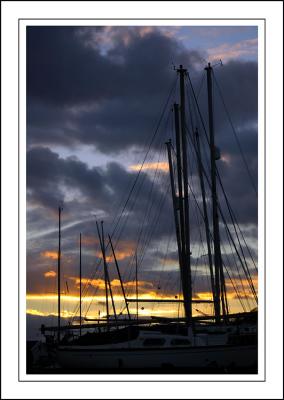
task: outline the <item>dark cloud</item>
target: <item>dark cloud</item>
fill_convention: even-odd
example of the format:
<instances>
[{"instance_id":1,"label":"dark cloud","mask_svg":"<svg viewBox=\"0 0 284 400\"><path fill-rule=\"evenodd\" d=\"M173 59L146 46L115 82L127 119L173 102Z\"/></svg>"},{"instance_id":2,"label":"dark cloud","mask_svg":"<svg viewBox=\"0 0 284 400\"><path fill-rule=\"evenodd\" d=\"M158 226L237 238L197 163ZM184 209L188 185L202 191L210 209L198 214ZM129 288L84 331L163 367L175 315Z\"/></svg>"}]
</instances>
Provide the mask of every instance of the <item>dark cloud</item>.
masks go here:
<instances>
[{"instance_id":1,"label":"dark cloud","mask_svg":"<svg viewBox=\"0 0 284 400\"><path fill-rule=\"evenodd\" d=\"M130 145L145 143L145 136L149 137L162 106L160 101L166 98L170 85L175 80L171 64L174 60L177 64L182 60L189 66L195 64L199 57L198 52L185 52L175 40L167 38L157 31L142 37L134 30L130 30L132 37L128 45L117 39L115 48L106 55L102 55L96 46L85 46L91 39L82 34L78 35L79 30L71 27L29 27L27 35L27 50L28 136L29 143L60 143L64 144L81 143L93 144L104 152L112 152ZM123 57L124 62L120 65L113 61L113 56L116 52ZM118 31L117 37L124 36L123 28ZM112 146L108 145L111 137ZM90 29L86 30L90 37Z\"/></svg>"}]
</instances>

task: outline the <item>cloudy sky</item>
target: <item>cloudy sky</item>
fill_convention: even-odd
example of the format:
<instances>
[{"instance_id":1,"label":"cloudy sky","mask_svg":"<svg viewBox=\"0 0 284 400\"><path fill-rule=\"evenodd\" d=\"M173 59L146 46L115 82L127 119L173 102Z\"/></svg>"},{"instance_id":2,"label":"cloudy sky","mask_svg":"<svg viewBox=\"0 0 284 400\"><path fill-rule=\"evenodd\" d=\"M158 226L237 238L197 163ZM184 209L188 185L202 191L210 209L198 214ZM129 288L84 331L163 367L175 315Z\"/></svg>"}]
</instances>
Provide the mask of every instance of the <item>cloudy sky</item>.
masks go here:
<instances>
[{"instance_id":1,"label":"cloudy sky","mask_svg":"<svg viewBox=\"0 0 284 400\"><path fill-rule=\"evenodd\" d=\"M103 294L103 274L96 223L103 220L105 233L113 234L117 257L129 297L135 293L135 253L137 249L139 294L149 297L179 297L180 289L165 142L173 136L173 117L171 108L174 101L178 101L177 74L173 67L182 64L187 68L207 124L206 105L206 82L204 68L209 60L214 66L214 75L217 83L214 88L214 100L216 143L222 152L218 167L227 194L252 255L257 260L257 143L257 27L248 26L142 27L91 27L29 26L27 30L27 312L30 317L56 315L57 265L57 209L62 204L62 278L63 312L65 316L73 316L78 303L79 233L82 232L83 254L83 279L85 298L83 310L92 316L97 315L99 309L104 313ZM208 298L209 283L200 224L194 204L191 210L194 296ZM122 310L121 294L111 254L107 253L113 291L118 301L118 311ZM225 236L225 228L220 226L231 277L237 277L238 272L233 265L233 255ZM228 280L228 292L232 302L231 311L242 309L232 290L232 283ZM198 191L194 160L189 161L191 186ZM142 315L160 313L156 305L146 306L140 311ZM195 121L198 128L202 129L193 106L188 122ZM174 314L182 310L164 307L163 314ZM255 284L257 279L252 264L247 260ZM193 99L188 81L187 87L189 103ZM253 300L243 304L248 309L253 307ZM244 281L240 291L248 290ZM130 197L127 196L135 183ZM224 67L218 65L220 58Z\"/></svg>"}]
</instances>

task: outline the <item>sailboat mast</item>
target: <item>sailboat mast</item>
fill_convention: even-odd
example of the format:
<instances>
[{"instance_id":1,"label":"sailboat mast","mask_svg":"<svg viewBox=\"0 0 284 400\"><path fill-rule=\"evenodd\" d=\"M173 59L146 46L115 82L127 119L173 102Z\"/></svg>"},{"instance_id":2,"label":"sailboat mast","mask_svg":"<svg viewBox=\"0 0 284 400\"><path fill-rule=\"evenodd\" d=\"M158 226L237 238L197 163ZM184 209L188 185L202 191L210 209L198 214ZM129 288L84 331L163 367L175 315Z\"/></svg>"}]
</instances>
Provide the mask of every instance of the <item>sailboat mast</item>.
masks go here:
<instances>
[{"instance_id":1,"label":"sailboat mast","mask_svg":"<svg viewBox=\"0 0 284 400\"><path fill-rule=\"evenodd\" d=\"M96 220L96 225L99 239L100 243L101 250L103 258L104 270L105 291L106 311L107 326L109 326L109 308L108 297L107 278L107 273L105 257L104 251L104 247L101 236L99 229L99 227L97 222Z\"/></svg>"},{"instance_id":2,"label":"sailboat mast","mask_svg":"<svg viewBox=\"0 0 284 400\"><path fill-rule=\"evenodd\" d=\"M61 275L61 215L62 209L60 206L58 209L58 267L57 276L58 280L57 284L58 288L58 331L57 338L58 344L60 341L60 334L61 316L61 312L60 295L61 289L60 285Z\"/></svg>"},{"instance_id":3,"label":"sailboat mast","mask_svg":"<svg viewBox=\"0 0 284 400\"><path fill-rule=\"evenodd\" d=\"M179 234L177 237L178 247L180 251L180 260L181 274L182 284L184 284L183 279L184 281L183 273L184 269L183 267L185 263L185 240L184 225L183 223L184 219L183 196L183 191L182 168L181 159L182 157L180 132L179 111L179 105L175 103L174 106L175 131L176 143L177 165L177 172L178 194L178 201L176 207L179 211L180 219L180 224L177 224L179 230ZM168 153L169 158L170 162L170 168L172 168L171 153ZM176 191L175 190L173 181L172 183L172 190ZM184 286L183 292L188 291Z\"/></svg>"},{"instance_id":4,"label":"sailboat mast","mask_svg":"<svg viewBox=\"0 0 284 400\"><path fill-rule=\"evenodd\" d=\"M186 129L185 112L185 98L184 81L187 71L181 64L180 67L177 71L179 73L180 81L180 111L181 133L181 152L182 166L183 188L183 202L184 218L181 224L183 227L182 231L184 232L184 259L183 270L185 289L186 289L183 294L184 296L184 302L186 318L191 322L192 316L192 292L191 269L191 257L190 242L189 219L189 206L188 183L187 149Z\"/></svg>"},{"instance_id":5,"label":"sailboat mast","mask_svg":"<svg viewBox=\"0 0 284 400\"><path fill-rule=\"evenodd\" d=\"M137 298L136 305L136 317L138 322L138 269L137 254L137 250L135 253L135 269L136 285L136 300Z\"/></svg>"},{"instance_id":6,"label":"sailboat mast","mask_svg":"<svg viewBox=\"0 0 284 400\"><path fill-rule=\"evenodd\" d=\"M82 307L81 309L82 301L82 271L81 254L81 232L80 235L80 243L79 260L79 269L80 287L80 335L81 337L81 333L82 317Z\"/></svg>"},{"instance_id":7,"label":"sailboat mast","mask_svg":"<svg viewBox=\"0 0 284 400\"><path fill-rule=\"evenodd\" d=\"M115 305L112 291L111 284L108 271L108 267L106 259L105 242L104 234L103 221L101 221L101 226L102 244L102 252L104 261L106 277L108 284L111 300L113 311L116 323L117 323L117 317Z\"/></svg>"},{"instance_id":8,"label":"sailboat mast","mask_svg":"<svg viewBox=\"0 0 284 400\"><path fill-rule=\"evenodd\" d=\"M214 133L213 105L212 86L212 68L209 62L208 65L205 69L207 73L207 81L208 103L209 125L209 139L210 149L211 171L211 180L212 200L213 222L214 255L215 275L215 301L216 307L215 311L216 315L216 322L220 322L220 316L221 312L220 307L220 297L222 297L222 303L224 303L223 296L221 293L222 286L221 280L223 276L224 278L222 267L223 269L222 261L220 245L220 233L219 229L218 206L218 201L216 181L216 153ZM224 304L223 306L223 314L225 311Z\"/></svg>"},{"instance_id":9,"label":"sailboat mast","mask_svg":"<svg viewBox=\"0 0 284 400\"><path fill-rule=\"evenodd\" d=\"M178 216L179 204L177 201L178 199L175 191L174 176L171 149L171 140L167 141L169 142L166 142L168 157L169 166L170 178L171 184L172 198L174 213L174 218L176 230L176 234L178 250L179 264L181 268L182 266L182 253L181 244L180 229ZM181 274L181 279L183 279L182 272ZM177 104L173 105L177 107Z\"/></svg>"},{"instance_id":10,"label":"sailboat mast","mask_svg":"<svg viewBox=\"0 0 284 400\"><path fill-rule=\"evenodd\" d=\"M128 304L128 302L127 302L124 288L120 272L116 257L114 249L110 235L108 235L110 246L111 244L111 247L114 259L117 271L119 278L122 291L125 302L126 307L129 320L131 319Z\"/></svg>"},{"instance_id":11,"label":"sailboat mast","mask_svg":"<svg viewBox=\"0 0 284 400\"><path fill-rule=\"evenodd\" d=\"M202 197L203 210L205 226L206 239L208 252L208 257L210 274L211 286L214 304L215 316L218 308L216 301L215 286L213 268L212 251L211 253L210 236L209 221L208 217L206 200L205 193L205 189L203 173L200 143L198 129L196 128L195 132L196 146L197 150L198 166L198 170L199 174L200 182Z\"/></svg>"}]
</instances>

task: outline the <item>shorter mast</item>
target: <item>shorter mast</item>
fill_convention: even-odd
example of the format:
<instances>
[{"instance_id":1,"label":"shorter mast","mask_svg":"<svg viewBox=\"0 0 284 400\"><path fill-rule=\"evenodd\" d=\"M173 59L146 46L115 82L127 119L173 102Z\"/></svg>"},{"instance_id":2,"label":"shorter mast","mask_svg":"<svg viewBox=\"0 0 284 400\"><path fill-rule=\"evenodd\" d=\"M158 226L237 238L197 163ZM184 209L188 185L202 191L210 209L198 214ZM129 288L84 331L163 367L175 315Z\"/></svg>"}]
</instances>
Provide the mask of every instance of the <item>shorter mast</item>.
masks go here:
<instances>
[{"instance_id":1,"label":"shorter mast","mask_svg":"<svg viewBox=\"0 0 284 400\"><path fill-rule=\"evenodd\" d=\"M109 311L108 296L107 279L107 274L105 258L104 253L102 241L98 225L97 221L96 220L96 225L101 249L103 258L104 268L104 272L105 288L106 306L106 310L107 326L109 322Z\"/></svg>"},{"instance_id":2,"label":"shorter mast","mask_svg":"<svg viewBox=\"0 0 284 400\"><path fill-rule=\"evenodd\" d=\"M122 291L126 306L127 312L130 321L130 319L131 319L129 310L128 303L126 300L126 296L122 280L120 272L117 261L115 253L111 239L110 235L108 235L109 240L111 247L114 258L115 263L117 271L119 278Z\"/></svg>"},{"instance_id":3,"label":"shorter mast","mask_svg":"<svg viewBox=\"0 0 284 400\"><path fill-rule=\"evenodd\" d=\"M103 225L103 221L101 221L101 225L102 243L102 251L103 255L107 281L109 286L109 290L111 298L112 306L115 319L115 320L117 324L117 316L114 301L112 292L110 278L109 280L108 268L106 260L105 245L104 232Z\"/></svg>"},{"instance_id":4,"label":"shorter mast","mask_svg":"<svg viewBox=\"0 0 284 400\"><path fill-rule=\"evenodd\" d=\"M174 175L173 168L172 159L171 148L172 144L170 139L166 142L168 157L169 167L171 186L172 198L174 213L174 217L176 230L176 234L178 250L179 264L180 268L182 268L182 252L181 245L180 228L178 216L178 211L179 207L178 200L176 195L174 179ZM182 272L181 270L181 279L183 279Z\"/></svg>"},{"instance_id":5,"label":"shorter mast","mask_svg":"<svg viewBox=\"0 0 284 400\"><path fill-rule=\"evenodd\" d=\"M82 301L82 271L81 254L81 232L80 234L80 250L79 254L80 268L79 274L80 280L80 335L81 337L81 333L82 317L82 307L81 309Z\"/></svg>"},{"instance_id":6,"label":"shorter mast","mask_svg":"<svg viewBox=\"0 0 284 400\"><path fill-rule=\"evenodd\" d=\"M58 287L58 325L57 340L59 345L60 339L61 319L61 307L60 300L61 300L60 296L61 288L60 284L61 276L61 213L63 209L64 208L60 207L58 209L58 274L57 272L58 278L58 283L57 281Z\"/></svg>"},{"instance_id":7,"label":"shorter mast","mask_svg":"<svg viewBox=\"0 0 284 400\"><path fill-rule=\"evenodd\" d=\"M136 277L136 300L137 298L136 305L136 317L138 321L138 273L137 256L137 250L135 253L135 263L136 269L135 267Z\"/></svg>"}]
</instances>

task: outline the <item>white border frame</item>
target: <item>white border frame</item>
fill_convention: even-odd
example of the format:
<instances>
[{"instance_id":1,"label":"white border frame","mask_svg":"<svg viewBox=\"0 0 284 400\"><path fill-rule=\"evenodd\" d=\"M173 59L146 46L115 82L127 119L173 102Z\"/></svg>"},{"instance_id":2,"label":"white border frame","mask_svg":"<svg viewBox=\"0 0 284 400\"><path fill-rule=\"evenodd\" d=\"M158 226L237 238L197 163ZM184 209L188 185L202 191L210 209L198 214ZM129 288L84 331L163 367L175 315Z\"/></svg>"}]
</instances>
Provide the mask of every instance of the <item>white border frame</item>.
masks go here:
<instances>
[{"instance_id":1,"label":"white border frame","mask_svg":"<svg viewBox=\"0 0 284 400\"><path fill-rule=\"evenodd\" d=\"M20 310L20 340L19 344L20 350L20 368L19 375L21 381L106 381L186 381L264 381L265 377L264 358L265 351L264 338L264 272L265 268L264 255L264 196L259 194L259 224L260 252L258 260L259 270L259 330L259 340L258 347L259 361L258 374L237 374L219 374L217 378L213 375L193 374L188 375L142 374L133 375L127 374L111 375L107 374L91 375L87 374L67 375L38 375L26 374L26 312L25 308L26 302L26 267L25 263L26 257L26 201L26 168L25 156L21 156L20 161L20 193L21 197L20 206L20 267L19 288L20 298L19 302ZM202 25L209 26L258 26L259 50L258 54L259 70L258 80L259 91L258 95L259 123L258 149L259 171L259 193L264 194L264 181L263 177L264 155L264 56L264 21L257 20L192 20L188 19L178 20L112 20L19 20L20 55L19 72L20 104L20 155L25 155L26 151L26 33L26 26L64 26L68 25L75 26L131 26L198 26Z\"/></svg>"},{"instance_id":2,"label":"white border frame","mask_svg":"<svg viewBox=\"0 0 284 400\"><path fill-rule=\"evenodd\" d=\"M165 2L161 8L158 2L151 2L151 16L166 18L170 15L177 18L182 14L197 18L201 15L214 18L232 16L239 18L267 18L270 43L267 60L269 60L267 95L270 102L266 104L270 133L274 135L274 141L268 140L267 146L270 181L267 181L267 212L271 219L267 218L267 228L271 234L267 239L267 257L277 270L267 276L266 284L270 295L266 306L272 315L275 305L275 292L281 297L277 299L281 304L282 284L282 254L278 254L282 246L282 229L278 222L282 219L282 194L272 198L270 193L275 193L275 183L283 182L277 161L282 160L282 100L281 96L282 76L274 78L281 73L282 59L282 34L283 27L282 10L282 2L246 2L243 10L237 2L202 2L202 6L197 2ZM2 90L5 95L5 102L2 106L3 116L2 126L5 133L3 140L5 151L2 155L2 165L11 167L9 174L5 173L2 184L6 189L3 199L3 208L17 210L17 188L15 184L17 177L17 121L14 117L17 106L17 50L17 18L60 17L82 17L90 15L102 18L109 13L109 2L69 2L68 7L63 2L36 2L32 3L22 2L4 2L5 20L2 16L2 30L6 35L2 49L6 57L3 63L3 75L8 79L2 82ZM190 392L181 390L186 383L177 386L166 384L152 387L154 383L144 386L136 382L134 392L131 383L119 385L122 394L110 383L106 387L104 383L96 383L92 391L87 384L88 391L83 392L86 398L102 397L107 399L111 392L116 398L132 398L134 393L139 393L137 398L152 396L157 393L164 398L176 398L176 390L179 386L178 398L202 398L206 394L211 398L228 398L228 389L232 398L244 397L261 398L282 398L282 341L283 335L282 324L282 312L273 324L273 341L269 343L269 350L267 359L270 369L265 383L248 382L244 385L237 383L224 383L214 382L214 394L210 383L196 386L195 382L190 382ZM23 383L16 380L17 350L15 344L17 340L17 330L10 327L15 325L15 316L18 306L15 296L9 297L9 287L2 284L2 298L9 298L9 306L14 315L3 309L3 318L10 329L3 329L2 343L2 366L5 359L5 367L2 374L6 398L47 398L51 396L60 397L57 385L27 382ZM9 281L12 272L17 273L17 253L11 243L17 224L17 216L15 212L2 214L6 236L3 240L3 252L2 257L4 268L2 272L5 282ZM112 4L111 11L116 18L131 16L146 15L145 2L117 2ZM80 398L82 394L82 386L74 381L67 386L62 384L65 395L70 398ZM271 338L271 316L267 328ZM3 347L5 341L14 345ZM12 190L7 190L15 178ZM153 392L153 387L158 388L159 392ZM178 6L182 4L182 12ZM8 139L7 134L12 131Z\"/></svg>"}]
</instances>

